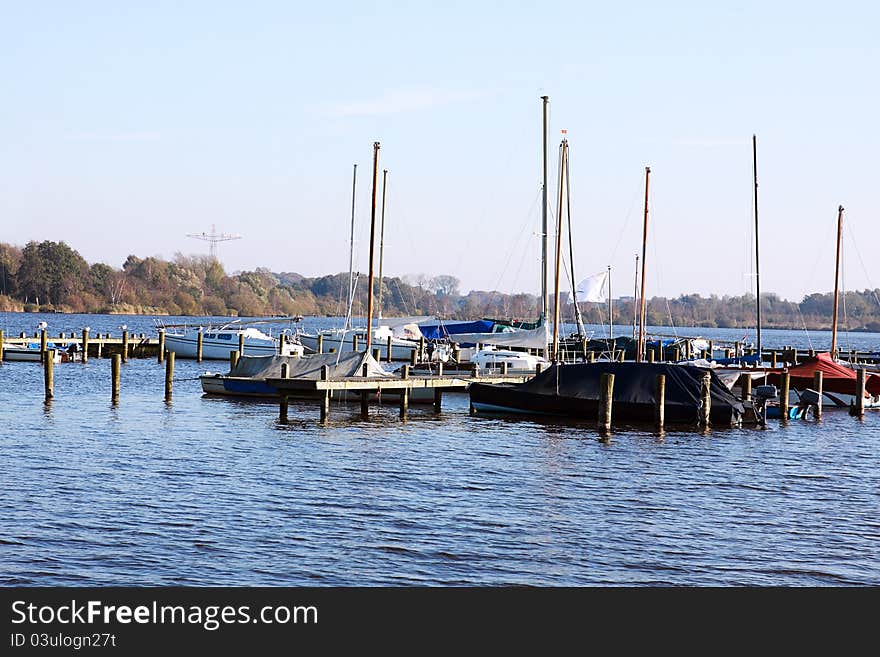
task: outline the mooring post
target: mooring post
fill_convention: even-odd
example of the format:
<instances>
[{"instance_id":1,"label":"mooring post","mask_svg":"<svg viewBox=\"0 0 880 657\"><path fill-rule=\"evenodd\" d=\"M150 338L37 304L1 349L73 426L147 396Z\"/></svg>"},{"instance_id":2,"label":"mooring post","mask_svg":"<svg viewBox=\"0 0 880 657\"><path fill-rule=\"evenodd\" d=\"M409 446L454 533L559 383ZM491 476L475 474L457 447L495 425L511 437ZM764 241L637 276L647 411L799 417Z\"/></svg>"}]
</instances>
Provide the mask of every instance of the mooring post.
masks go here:
<instances>
[{"instance_id":1,"label":"mooring post","mask_svg":"<svg viewBox=\"0 0 880 657\"><path fill-rule=\"evenodd\" d=\"M793 366L798 364L798 352L797 348L792 348L792 364Z\"/></svg>"},{"instance_id":2,"label":"mooring post","mask_svg":"<svg viewBox=\"0 0 880 657\"><path fill-rule=\"evenodd\" d=\"M357 352L359 348L359 335L355 333L352 338L353 344L353 351Z\"/></svg>"},{"instance_id":3,"label":"mooring post","mask_svg":"<svg viewBox=\"0 0 880 657\"><path fill-rule=\"evenodd\" d=\"M815 349L810 348L808 352L809 358L814 358L815 356Z\"/></svg>"},{"instance_id":4,"label":"mooring post","mask_svg":"<svg viewBox=\"0 0 880 657\"><path fill-rule=\"evenodd\" d=\"M657 346L659 356L657 360L660 362L664 362L666 357L666 353L662 341L662 339L658 339L658 348Z\"/></svg>"},{"instance_id":5,"label":"mooring post","mask_svg":"<svg viewBox=\"0 0 880 657\"><path fill-rule=\"evenodd\" d=\"M440 413L442 404L442 389L436 386L434 390L434 396L433 407L435 413Z\"/></svg>"},{"instance_id":6,"label":"mooring post","mask_svg":"<svg viewBox=\"0 0 880 657\"><path fill-rule=\"evenodd\" d=\"M665 384L666 382L664 374L657 374L656 379L655 420L657 429L661 432L664 428L665 420Z\"/></svg>"},{"instance_id":7,"label":"mooring post","mask_svg":"<svg viewBox=\"0 0 880 657\"><path fill-rule=\"evenodd\" d=\"M369 418L369 392L365 389L360 391L361 418Z\"/></svg>"},{"instance_id":8,"label":"mooring post","mask_svg":"<svg viewBox=\"0 0 880 657\"><path fill-rule=\"evenodd\" d=\"M245 347L244 343L245 341L245 337L243 333L239 332L238 339L238 346L239 356L245 355Z\"/></svg>"},{"instance_id":9,"label":"mooring post","mask_svg":"<svg viewBox=\"0 0 880 657\"><path fill-rule=\"evenodd\" d=\"M122 334L122 348L121 355L123 364L128 362L128 331L123 329Z\"/></svg>"},{"instance_id":10,"label":"mooring post","mask_svg":"<svg viewBox=\"0 0 880 657\"><path fill-rule=\"evenodd\" d=\"M323 342L324 338L323 334L319 334L317 338L317 345L316 350L318 354L322 354L323 352Z\"/></svg>"},{"instance_id":11,"label":"mooring post","mask_svg":"<svg viewBox=\"0 0 880 657\"><path fill-rule=\"evenodd\" d=\"M284 348L286 336L284 333L280 333L278 341L278 355L284 355Z\"/></svg>"},{"instance_id":12,"label":"mooring post","mask_svg":"<svg viewBox=\"0 0 880 657\"><path fill-rule=\"evenodd\" d=\"M598 430L604 435L610 433L611 428L613 397L614 373L603 373L601 377L600 392L600 401L598 417Z\"/></svg>"},{"instance_id":13,"label":"mooring post","mask_svg":"<svg viewBox=\"0 0 880 657\"><path fill-rule=\"evenodd\" d=\"M113 354L111 360L111 402L114 404L118 403L120 390L121 364L121 354Z\"/></svg>"},{"instance_id":14,"label":"mooring post","mask_svg":"<svg viewBox=\"0 0 880 657\"><path fill-rule=\"evenodd\" d=\"M54 396L54 364L55 350L50 349L45 352L44 373L45 399L46 401L50 401Z\"/></svg>"},{"instance_id":15,"label":"mooring post","mask_svg":"<svg viewBox=\"0 0 880 657\"><path fill-rule=\"evenodd\" d=\"M507 376L508 374L509 363L505 361L501 363L501 375L503 376Z\"/></svg>"},{"instance_id":16,"label":"mooring post","mask_svg":"<svg viewBox=\"0 0 880 657\"><path fill-rule=\"evenodd\" d=\"M289 403L288 396L283 389L279 393L280 400L279 415L279 421L285 424L288 420L288 413ZM281 364L281 378L285 379L289 378L289 364L285 362Z\"/></svg>"},{"instance_id":17,"label":"mooring post","mask_svg":"<svg viewBox=\"0 0 880 657\"><path fill-rule=\"evenodd\" d=\"M820 369L814 372L813 384L814 388L818 394L818 400L816 405L815 416L817 419L821 419L822 413L823 379L823 373Z\"/></svg>"},{"instance_id":18,"label":"mooring post","mask_svg":"<svg viewBox=\"0 0 880 657\"><path fill-rule=\"evenodd\" d=\"M103 341L99 339L97 345L96 354L96 358L101 359L102 357Z\"/></svg>"},{"instance_id":19,"label":"mooring post","mask_svg":"<svg viewBox=\"0 0 880 657\"><path fill-rule=\"evenodd\" d=\"M321 398L320 413L320 423L326 423L329 417L330 403L330 390L324 390Z\"/></svg>"},{"instance_id":20,"label":"mooring post","mask_svg":"<svg viewBox=\"0 0 880 657\"><path fill-rule=\"evenodd\" d=\"M438 371L437 375L438 377L442 377L444 373L444 366L442 361L438 361Z\"/></svg>"},{"instance_id":21,"label":"mooring post","mask_svg":"<svg viewBox=\"0 0 880 657\"><path fill-rule=\"evenodd\" d=\"M403 388L400 392L400 396L399 415L402 420L406 419L408 411L409 399L409 388Z\"/></svg>"},{"instance_id":22,"label":"mooring post","mask_svg":"<svg viewBox=\"0 0 880 657\"><path fill-rule=\"evenodd\" d=\"M387 340L387 355L386 362L392 362L392 343L393 339L390 335Z\"/></svg>"},{"instance_id":23,"label":"mooring post","mask_svg":"<svg viewBox=\"0 0 880 657\"><path fill-rule=\"evenodd\" d=\"M751 376L749 372L744 372L740 375L741 397L744 400L748 400L751 396L752 381Z\"/></svg>"},{"instance_id":24,"label":"mooring post","mask_svg":"<svg viewBox=\"0 0 880 657\"><path fill-rule=\"evenodd\" d=\"M173 385L173 379L175 356L175 351L168 351L166 360L164 395L165 401L172 401Z\"/></svg>"},{"instance_id":25,"label":"mooring post","mask_svg":"<svg viewBox=\"0 0 880 657\"><path fill-rule=\"evenodd\" d=\"M380 361L380 348L375 348L371 351L373 352L373 357L377 362Z\"/></svg>"},{"instance_id":26,"label":"mooring post","mask_svg":"<svg viewBox=\"0 0 880 657\"><path fill-rule=\"evenodd\" d=\"M778 366L777 353L775 349L771 352L771 367L775 369Z\"/></svg>"},{"instance_id":27,"label":"mooring post","mask_svg":"<svg viewBox=\"0 0 880 657\"><path fill-rule=\"evenodd\" d=\"M714 345L712 340L708 340L708 358L709 360L713 360L714 354Z\"/></svg>"},{"instance_id":28,"label":"mooring post","mask_svg":"<svg viewBox=\"0 0 880 657\"><path fill-rule=\"evenodd\" d=\"M41 362L45 361L45 355L47 348L47 329L41 329L40 334L40 346Z\"/></svg>"},{"instance_id":29,"label":"mooring post","mask_svg":"<svg viewBox=\"0 0 880 657\"><path fill-rule=\"evenodd\" d=\"M595 361L595 352L593 351L589 351L588 354L588 362L590 363L594 363Z\"/></svg>"},{"instance_id":30,"label":"mooring post","mask_svg":"<svg viewBox=\"0 0 880 657\"><path fill-rule=\"evenodd\" d=\"M676 362L680 360L680 348L678 345L674 345L672 349L672 362Z\"/></svg>"},{"instance_id":31,"label":"mooring post","mask_svg":"<svg viewBox=\"0 0 880 657\"><path fill-rule=\"evenodd\" d=\"M650 348L649 350L648 348L648 362L650 363L654 363L655 361L655 350L654 348Z\"/></svg>"},{"instance_id":32,"label":"mooring post","mask_svg":"<svg viewBox=\"0 0 880 657\"><path fill-rule=\"evenodd\" d=\"M237 350L230 350L229 354L230 370L230 374L234 370L238 363L239 355Z\"/></svg>"},{"instance_id":33,"label":"mooring post","mask_svg":"<svg viewBox=\"0 0 880 657\"><path fill-rule=\"evenodd\" d=\"M417 351L416 349L412 349L410 353L410 365L415 366L417 363Z\"/></svg>"},{"instance_id":34,"label":"mooring post","mask_svg":"<svg viewBox=\"0 0 880 657\"><path fill-rule=\"evenodd\" d=\"M197 342L196 357L197 363L201 363L203 354L203 340L204 336L202 328L200 327L197 333Z\"/></svg>"},{"instance_id":35,"label":"mooring post","mask_svg":"<svg viewBox=\"0 0 880 657\"><path fill-rule=\"evenodd\" d=\"M788 419L789 409L790 373L786 370L782 373L781 380L781 387L779 395L780 413L782 421L786 423Z\"/></svg>"},{"instance_id":36,"label":"mooring post","mask_svg":"<svg viewBox=\"0 0 880 657\"><path fill-rule=\"evenodd\" d=\"M81 345L81 363L88 363L88 358L89 336L90 328L85 326L82 330Z\"/></svg>"},{"instance_id":37,"label":"mooring post","mask_svg":"<svg viewBox=\"0 0 880 657\"><path fill-rule=\"evenodd\" d=\"M410 365L404 365L401 369L401 379L406 380L410 377L409 376Z\"/></svg>"},{"instance_id":38,"label":"mooring post","mask_svg":"<svg viewBox=\"0 0 880 657\"><path fill-rule=\"evenodd\" d=\"M161 327L158 331L158 345L157 362L161 364L164 362L165 352L165 329Z\"/></svg>"},{"instance_id":39,"label":"mooring post","mask_svg":"<svg viewBox=\"0 0 880 657\"><path fill-rule=\"evenodd\" d=\"M864 414L864 407L866 384L866 372L865 368L858 368L856 371L856 388L855 415L861 418Z\"/></svg>"},{"instance_id":40,"label":"mooring post","mask_svg":"<svg viewBox=\"0 0 880 657\"><path fill-rule=\"evenodd\" d=\"M711 412L711 377L710 372L705 372L701 380L701 402L699 412L699 426L704 429L709 428Z\"/></svg>"},{"instance_id":41,"label":"mooring post","mask_svg":"<svg viewBox=\"0 0 880 657\"><path fill-rule=\"evenodd\" d=\"M4 361L3 360L3 349L4 333L2 329L0 329L0 362Z\"/></svg>"}]
</instances>

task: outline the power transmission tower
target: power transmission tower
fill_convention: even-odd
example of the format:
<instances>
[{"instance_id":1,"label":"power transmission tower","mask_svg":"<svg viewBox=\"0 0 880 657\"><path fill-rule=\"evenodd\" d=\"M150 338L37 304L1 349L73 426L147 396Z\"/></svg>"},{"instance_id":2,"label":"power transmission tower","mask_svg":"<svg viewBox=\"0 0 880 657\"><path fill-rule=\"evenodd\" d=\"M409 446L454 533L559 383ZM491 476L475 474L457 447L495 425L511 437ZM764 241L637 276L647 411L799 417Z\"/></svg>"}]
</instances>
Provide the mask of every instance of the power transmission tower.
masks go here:
<instances>
[{"instance_id":1,"label":"power transmission tower","mask_svg":"<svg viewBox=\"0 0 880 657\"><path fill-rule=\"evenodd\" d=\"M243 236L223 233L217 233L215 225L212 224L210 233L203 232L198 234L187 234L187 236L204 241L210 242L209 253L211 258L216 259L216 246L218 242L242 239Z\"/></svg>"}]
</instances>

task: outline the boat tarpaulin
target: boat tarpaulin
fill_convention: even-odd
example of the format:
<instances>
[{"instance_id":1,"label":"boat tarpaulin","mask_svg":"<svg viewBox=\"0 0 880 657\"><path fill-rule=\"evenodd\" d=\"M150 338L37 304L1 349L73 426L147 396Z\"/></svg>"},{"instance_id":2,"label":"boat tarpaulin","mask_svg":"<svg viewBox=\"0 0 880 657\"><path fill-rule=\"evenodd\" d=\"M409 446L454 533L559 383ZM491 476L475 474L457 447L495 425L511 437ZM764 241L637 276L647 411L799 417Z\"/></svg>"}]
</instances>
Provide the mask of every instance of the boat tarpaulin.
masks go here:
<instances>
[{"instance_id":1,"label":"boat tarpaulin","mask_svg":"<svg viewBox=\"0 0 880 657\"><path fill-rule=\"evenodd\" d=\"M433 324L420 324L419 328L422 334L426 339L433 340L443 339L453 335L472 333L491 333L494 327L494 322L483 320L468 322L456 322Z\"/></svg>"},{"instance_id":2,"label":"boat tarpaulin","mask_svg":"<svg viewBox=\"0 0 880 657\"><path fill-rule=\"evenodd\" d=\"M823 375L823 391L856 395L856 374L855 370L835 362L829 352L823 352L800 364L789 368L790 386L795 389L800 390L807 388L812 388L815 372L821 371ZM880 376L873 374L866 374L866 392L873 396L880 395ZM768 375L768 382L779 385L781 377L776 373Z\"/></svg>"},{"instance_id":3,"label":"boat tarpaulin","mask_svg":"<svg viewBox=\"0 0 880 657\"><path fill-rule=\"evenodd\" d=\"M713 423L736 423L742 418L745 409L741 401L732 394L713 371L696 367L667 363L644 363L599 361L592 363L554 365L523 384L488 384L472 383L469 390L472 403L488 409L524 413L537 413L576 417L595 418L601 394L602 375L607 373L615 375L613 387L614 416L625 421L645 421L654 419L658 375L665 375L665 405L667 422L696 422L700 408L702 379L707 371L710 376L711 416Z\"/></svg>"},{"instance_id":4,"label":"boat tarpaulin","mask_svg":"<svg viewBox=\"0 0 880 657\"><path fill-rule=\"evenodd\" d=\"M366 362L369 377L390 376L369 353L353 352L318 354L300 357L274 355L274 356L241 356L236 366L227 376L258 379L281 378L281 364L288 363L288 377L318 380L321 376L322 365L328 366L328 377L333 378L363 375L363 366Z\"/></svg>"}]
</instances>

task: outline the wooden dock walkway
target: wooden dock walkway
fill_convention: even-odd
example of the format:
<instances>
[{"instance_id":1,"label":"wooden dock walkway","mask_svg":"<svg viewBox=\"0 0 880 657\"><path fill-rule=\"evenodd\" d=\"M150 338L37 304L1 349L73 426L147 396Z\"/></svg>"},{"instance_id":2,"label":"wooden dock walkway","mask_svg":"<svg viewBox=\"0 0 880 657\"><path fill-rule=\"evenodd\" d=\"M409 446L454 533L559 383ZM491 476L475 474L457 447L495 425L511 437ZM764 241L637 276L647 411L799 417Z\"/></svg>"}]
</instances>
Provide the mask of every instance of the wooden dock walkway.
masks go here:
<instances>
[{"instance_id":1,"label":"wooden dock walkway","mask_svg":"<svg viewBox=\"0 0 880 657\"><path fill-rule=\"evenodd\" d=\"M464 376L460 374L421 375L409 376L409 366L403 366L400 377L348 377L337 379L270 378L265 382L277 390L280 400L279 420L287 422L289 396L315 395L320 401L320 420L325 423L329 417L330 402L334 392L356 393L360 395L361 415L366 418L369 413L369 399L377 393L388 392L399 396L400 418L406 418L411 395L417 391L432 390L434 411L440 413L443 392L466 391L469 385L475 381L486 383L522 383L533 377L535 373L521 374L496 374L481 376Z\"/></svg>"}]
</instances>

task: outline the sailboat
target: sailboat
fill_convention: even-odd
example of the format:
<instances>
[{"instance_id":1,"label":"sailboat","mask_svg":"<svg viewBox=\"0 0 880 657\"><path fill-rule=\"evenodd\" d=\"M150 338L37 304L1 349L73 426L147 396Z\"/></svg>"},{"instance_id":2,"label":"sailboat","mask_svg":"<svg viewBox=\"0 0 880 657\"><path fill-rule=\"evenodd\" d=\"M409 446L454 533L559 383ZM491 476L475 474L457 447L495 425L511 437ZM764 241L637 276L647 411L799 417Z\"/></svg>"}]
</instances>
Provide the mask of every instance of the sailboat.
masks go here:
<instances>
[{"instance_id":1,"label":"sailboat","mask_svg":"<svg viewBox=\"0 0 880 657\"><path fill-rule=\"evenodd\" d=\"M838 334L838 312L842 230L844 207L839 205L838 212L832 326L831 351L818 353L813 357L789 369L790 385L790 401L796 405L807 391L817 396L818 392L812 389L815 372L822 372L822 406L847 409L854 405L857 393L857 373L849 364L838 360L837 338ZM864 408L880 408L880 375L866 373ZM780 377L774 374L768 379L774 384L780 382Z\"/></svg>"}]
</instances>

